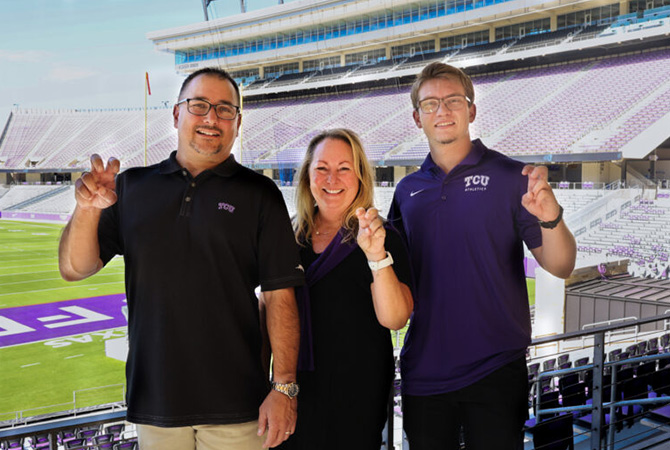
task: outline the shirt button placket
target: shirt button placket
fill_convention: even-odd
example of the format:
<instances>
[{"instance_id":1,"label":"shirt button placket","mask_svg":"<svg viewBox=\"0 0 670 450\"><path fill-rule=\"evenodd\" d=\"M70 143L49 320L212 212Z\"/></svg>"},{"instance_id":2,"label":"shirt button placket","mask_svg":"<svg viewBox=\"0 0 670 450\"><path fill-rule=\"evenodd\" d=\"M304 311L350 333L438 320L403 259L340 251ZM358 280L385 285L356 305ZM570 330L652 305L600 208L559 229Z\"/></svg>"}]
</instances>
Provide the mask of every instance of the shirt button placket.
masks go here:
<instances>
[{"instance_id":1,"label":"shirt button placket","mask_svg":"<svg viewBox=\"0 0 670 450\"><path fill-rule=\"evenodd\" d=\"M189 179L189 174L186 170L182 170L182 173L188 182L187 189L184 196L181 208L180 215L188 217L190 215L192 200L194 194L194 190L196 186L195 182Z\"/></svg>"}]
</instances>

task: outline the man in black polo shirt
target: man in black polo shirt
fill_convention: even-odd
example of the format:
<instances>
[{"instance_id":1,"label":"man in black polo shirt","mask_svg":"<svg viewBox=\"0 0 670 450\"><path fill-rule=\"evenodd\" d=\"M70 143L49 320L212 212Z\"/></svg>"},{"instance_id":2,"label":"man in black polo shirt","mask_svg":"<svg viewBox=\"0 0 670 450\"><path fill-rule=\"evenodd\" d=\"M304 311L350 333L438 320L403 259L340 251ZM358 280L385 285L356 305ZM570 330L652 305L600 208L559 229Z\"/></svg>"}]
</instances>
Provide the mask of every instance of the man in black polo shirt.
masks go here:
<instances>
[{"instance_id":1,"label":"man in black polo shirt","mask_svg":"<svg viewBox=\"0 0 670 450\"><path fill-rule=\"evenodd\" d=\"M209 68L192 73L184 82L173 112L179 147L167 160L150 167L128 169L117 177L119 161L111 157L106 167L98 155L91 156L92 170L77 180L75 194L78 205L62 236L59 253L61 275L68 281L80 280L96 273L116 254L124 255L129 316L129 352L126 370L128 389L128 420L137 424L142 449L210 449L219 448L247 450L274 447L288 438L295 428L297 386L295 382L299 329L293 287L304 282L288 214L280 192L271 180L238 164L230 153L241 122L238 86L225 71ZM253 291L259 284L264 293L268 330L274 357L272 391L262 368L258 302Z\"/></svg>"}]
</instances>

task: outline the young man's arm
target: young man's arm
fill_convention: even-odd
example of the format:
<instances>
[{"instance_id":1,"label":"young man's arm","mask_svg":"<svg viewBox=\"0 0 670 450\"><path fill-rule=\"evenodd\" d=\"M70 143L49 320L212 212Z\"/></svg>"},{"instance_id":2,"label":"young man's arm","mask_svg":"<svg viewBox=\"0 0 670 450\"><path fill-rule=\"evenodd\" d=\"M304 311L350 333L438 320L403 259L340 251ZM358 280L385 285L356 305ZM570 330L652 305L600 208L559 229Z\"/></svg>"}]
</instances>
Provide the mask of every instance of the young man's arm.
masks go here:
<instances>
[{"instance_id":1,"label":"young man's arm","mask_svg":"<svg viewBox=\"0 0 670 450\"><path fill-rule=\"evenodd\" d=\"M553 275L563 279L569 277L574 268L577 252L575 239L562 218L554 228L548 228L542 227L542 246L532 249L531 252L541 267ZM522 175L528 175L528 192L522 197L522 205L541 222L554 222L561 213L561 209L547 180L547 169L543 167L524 166Z\"/></svg>"}]
</instances>

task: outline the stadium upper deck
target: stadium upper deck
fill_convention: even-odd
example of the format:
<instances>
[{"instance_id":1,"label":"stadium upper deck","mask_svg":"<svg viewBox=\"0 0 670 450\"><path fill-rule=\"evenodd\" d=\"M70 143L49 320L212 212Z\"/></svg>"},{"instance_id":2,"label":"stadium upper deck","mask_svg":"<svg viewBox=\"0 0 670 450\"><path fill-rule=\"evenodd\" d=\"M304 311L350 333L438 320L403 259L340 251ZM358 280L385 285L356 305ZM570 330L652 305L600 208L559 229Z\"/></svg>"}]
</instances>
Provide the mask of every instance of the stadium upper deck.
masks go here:
<instances>
[{"instance_id":1,"label":"stadium upper deck","mask_svg":"<svg viewBox=\"0 0 670 450\"><path fill-rule=\"evenodd\" d=\"M422 55L441 54L452 57L459 52L457 65L464 67L590 48L621 45L626 42L663 36L670 30L666 0L636 0L626 1L588 0L446 0L437 1L384 0L302 0L261 10L160 31L151 32L146 36L154 42L157 49L175 54L176 71L186 74L205 66L217 65L225 67L244 83L301 73L317 72L329 69L350 69L356 66L386 62L392 67L408 59L421 59ZM565 29L559 46L546 46L537 37ZM478 50L474 58L464 58L469 46L489 45L491 50L487 55ZM406 73L394 70L390 76L401 76ZM330 79L327 84L340 84L340 80ZM415 66L407 73L412 74L418 70Z\"/></svg>"}]
</instances>

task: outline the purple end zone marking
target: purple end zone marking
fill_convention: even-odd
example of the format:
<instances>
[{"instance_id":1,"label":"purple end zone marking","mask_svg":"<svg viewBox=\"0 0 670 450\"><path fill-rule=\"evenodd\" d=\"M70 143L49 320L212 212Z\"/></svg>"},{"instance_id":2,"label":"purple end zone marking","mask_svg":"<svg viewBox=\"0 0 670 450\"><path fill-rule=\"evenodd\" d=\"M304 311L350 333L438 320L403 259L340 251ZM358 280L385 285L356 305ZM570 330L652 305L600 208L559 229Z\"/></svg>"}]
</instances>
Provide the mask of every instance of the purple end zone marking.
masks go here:
<instances>
[{"instance_id":1,"label":"purple end zone marking","mask_svg":"<svg viewBox=\"0 0 670 450\"><path fill-rule=\"evenodd\" d=\"M0 309L0 347L39 341L92 332L125 326L127 323L121 308L126 305L124 293L112 295L65 301L46 304Z\"/></svg>"}]
</instances>

